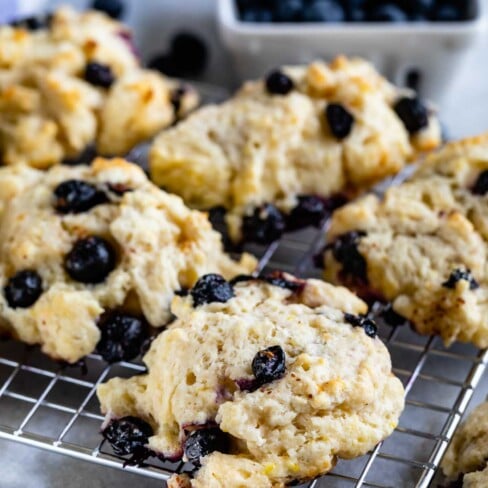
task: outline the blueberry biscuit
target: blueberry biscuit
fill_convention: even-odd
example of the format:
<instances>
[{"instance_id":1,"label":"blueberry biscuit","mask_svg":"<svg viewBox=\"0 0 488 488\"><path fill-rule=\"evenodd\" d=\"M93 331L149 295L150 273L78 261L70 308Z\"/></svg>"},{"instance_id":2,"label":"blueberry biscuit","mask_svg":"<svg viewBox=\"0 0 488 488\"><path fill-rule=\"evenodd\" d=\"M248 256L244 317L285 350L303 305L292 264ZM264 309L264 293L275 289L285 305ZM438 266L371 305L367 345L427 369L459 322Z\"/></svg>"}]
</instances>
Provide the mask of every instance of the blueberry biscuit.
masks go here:
<instances>
[{"instance_id":1,"label":"blueberry biscuit","mask_svg":"<svg viewBox=\"0 0 488 488\"><path fill-rule=\"evenodd\" d=\"M71 161L83 154L87 147L95 144L98 153L106 155L124 155L136 144L151 137L197 104L197 93L152 71L141 69L131 39L131 33L123 25L101 13L92 11L80 13L68 8L61 8L46 20L46 24L32 31L20 26L0 26L0 156L4 164L25 163L42 169L64 160ZM178 107L175 111L175 96L178 96Z\"/></svg>"},{"instance_id":2,"label":"blueberry biscuit","mask_svg":"<svg viewBox=\"0 0 488 488\"><path fill-rule=\"evenodd\" d=\"M488 401L477 407L469 416L456 432L442 462L442 468L445 475L452 480L462 480L463 484L463 488L485 488L488 484Z\"/></svg>"},{"instance_id":3,"label":"blueberry biscuit","mask_svg":"<svg viewBox=\"0 0 488 488\"><path fill-rule=\"evenodd\" d=\"M383 78L365 61L340 57L328 65L318 62L302 67L287 67L271 73L265 80L246 83L236 96L222 105L203 108L175 127L157 137L150 152L151 177L155 183L182 196L188 205L202 209L223 205L228 211L227 220L232 238L264 242L274 239L287 227L294 228L316 222L348 194L370 186L379 180L398 171L421 151L435 148L440 143L439 126L435 117L412 92L402 93Z\"/></svg>"},{"instance_id":4,"label":"blueberry biscuit","mask_svg":"<svg viewBox=\"0 0 488 488\"><path fill-rule=\"evenodd\" d=\"M277 487L293 480L311 479L332 469L338 458L350 459L363 454L391 433L396 426L404 404L402 383L392 374L389 353L377 336L374 321L361 315L367 311L366 304L344 288L335 287L319 280L299 280L289 275L277 274L256 279L241 277L229 282L216 275L203 275L186 297L175 297L171 305L176 320L155 339L144 359L149 373L127 379L115 378L99 386L98 395L107 420L103 433L119 454L142 455L144 449L173 460L182 458L200 469L193 482L181 477L172 480L173 486L186 482L196 487L220 486L231 487L246 486ZM140 436L143 424L146 436Z\"/></svg>"},{"instance_id":5,"label":"blueberry biscuit","mask_svg":"<svg viewBox=\"0 0 488 488\"><path fill-rule=\"evenodd\" d=\"M150 183L141 169L121 159L106 160L98 158L89 166L56 166L45 172L19 165L2 168L0 174L0 330L30 344L40 344L44 352L54 358L73 362L96 349L109 361L128 359L137 355L148 325L164 326L170 317L169 307L174 292L192 286L203 273L217 272L229 277L255 269L255 259L245 254L239 262L235 262L223 253L219 234L213 230L205 214L187 209L179 197L167 194Z\"/></svg>"},{"instance_id":6,"label":"blueberry biscuit","mask_svg":"<svg viewBox=\"0 0 488 488\"><path fill-rule=\"evenodd\" d=\"M420 334L440 334L447 345L455 341L472 342L479 347L488 347L488 134L446 145L441 151L430 156L409 181L388 190L382 199L369 195L336 211L331 222L325 254L325 276L327 280L352 287L364 298L379 299L392 303L391 320L401 322L401 316L409 320Z\"/></svg>"}]
</instances>

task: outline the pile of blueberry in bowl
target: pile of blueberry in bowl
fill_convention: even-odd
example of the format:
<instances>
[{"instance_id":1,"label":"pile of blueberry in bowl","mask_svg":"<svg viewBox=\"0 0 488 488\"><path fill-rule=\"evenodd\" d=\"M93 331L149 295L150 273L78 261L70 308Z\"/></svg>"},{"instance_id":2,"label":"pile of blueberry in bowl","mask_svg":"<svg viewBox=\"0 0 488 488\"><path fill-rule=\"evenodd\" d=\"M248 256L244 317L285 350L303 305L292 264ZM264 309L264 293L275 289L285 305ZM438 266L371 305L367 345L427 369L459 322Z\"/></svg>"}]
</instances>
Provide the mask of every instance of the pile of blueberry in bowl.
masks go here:
<instances>
[{"instance_id":1,"label":"pile of blueberry in bowl","mask_svg":"<svg viewBox=\"0 0 488 488\"><path fill-rule=\"evenodd\" d=\"M240 20L246 22L270 23L317 22L417 22L421 21L446 22L460 22L475 19L477 12L477 1L473 0L236 0L237 8Z\"/></svg>"}]
</instances>

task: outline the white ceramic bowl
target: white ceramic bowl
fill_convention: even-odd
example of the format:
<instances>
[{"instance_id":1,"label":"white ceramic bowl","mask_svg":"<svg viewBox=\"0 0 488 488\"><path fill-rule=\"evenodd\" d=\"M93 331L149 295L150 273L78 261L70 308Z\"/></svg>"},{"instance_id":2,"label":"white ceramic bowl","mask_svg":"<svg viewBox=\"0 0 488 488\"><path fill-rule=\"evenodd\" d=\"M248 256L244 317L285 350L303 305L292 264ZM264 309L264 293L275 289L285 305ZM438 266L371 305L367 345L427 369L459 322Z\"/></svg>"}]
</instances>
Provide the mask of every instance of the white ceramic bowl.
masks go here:
<instances>
[{"instance_id":1,"label":"white ceramic bowl","mask_svg":"<svg viewBox=\"0 0 488 488\"><path fill-rule=\"evenodd\" d=\"M271 68L290 63L303 63L316 59L330 59L339 54L362 56L372 61L380 71L401 87L405 85L407 74L414 69L420 74L418 89L422 95L438 103L447 94L450 82L461 68L464 55L486 26L488 10L484 0L475 0L477 15L473 20L458 22L359 23L301 23L291 24L243 22L239 20L235 0L218 0L218 22L222 40L232 55L237 73L241 79L261 76Z\"/></svg>"}]
</instances>

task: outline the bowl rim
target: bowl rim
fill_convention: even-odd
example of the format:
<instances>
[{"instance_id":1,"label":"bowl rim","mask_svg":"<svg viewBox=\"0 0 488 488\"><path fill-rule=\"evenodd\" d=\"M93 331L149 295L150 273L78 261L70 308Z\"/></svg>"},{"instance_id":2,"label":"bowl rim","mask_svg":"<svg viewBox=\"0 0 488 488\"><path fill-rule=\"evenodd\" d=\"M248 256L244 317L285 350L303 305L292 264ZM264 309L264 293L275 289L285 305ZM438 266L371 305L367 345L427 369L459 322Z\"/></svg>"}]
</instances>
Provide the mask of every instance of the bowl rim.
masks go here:
<instances>
[{"instance_id":1,"label":"bowl rim","mask_svg":"<svg viewBox=\"0 0 488 488\"><path fill-rule=\"evenodd\" d=\"M475 18L467 20L452 22L442 22L426 21L395 23L373 22L340 22L334 23L314 22L292 23L276 23L272 22L260 23L244 22L238 18L236 6L236 0L217 0L217 13L219 22L228 29L232 30L241 34L259 35L263 36L304 35L333 34L337 36L347 36L353 34L375 34L388 35L421 34L462 34L483 28L487 25L488 9L483 9L481 0L475 0L477 14Z\"/></svg>"}]
</instances>

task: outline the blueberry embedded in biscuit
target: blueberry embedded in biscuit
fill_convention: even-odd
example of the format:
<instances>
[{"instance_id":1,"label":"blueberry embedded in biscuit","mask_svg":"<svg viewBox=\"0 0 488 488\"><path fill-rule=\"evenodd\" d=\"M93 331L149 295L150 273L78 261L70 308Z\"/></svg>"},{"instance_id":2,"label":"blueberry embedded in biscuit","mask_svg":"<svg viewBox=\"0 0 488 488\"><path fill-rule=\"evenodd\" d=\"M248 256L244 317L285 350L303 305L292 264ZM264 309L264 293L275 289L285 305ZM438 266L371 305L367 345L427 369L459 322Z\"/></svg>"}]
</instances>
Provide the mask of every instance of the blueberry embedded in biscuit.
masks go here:
<instances>
[{"instance_id":1,"label":"blueberry embedded in biscuit","mask_svg":"<svg viewBox=\"0 0 488 488\"><path fill-rule=\"evenodd\" d=\"M88 62L85 68L84 78L87 82L95 86L105 88L109 88L113 84L115 80L115 76L112 71L111 67L97 62Z\"/></svg>"},{"instance_id":2,"label":"blueberry embedded in biscuit","mask_svg":"<svg viewBox=\"0 0 488 488\"><path fill-rule=\"evenodd\" d=\"M300 229L309 226L318 227L322 221L328 214L328 208L324 199L313 195L305 195L297 197L298 203L287 216L286 222L287 230L291 230Z\"/></svg>"},{"instance_id":3,"label":"blueberry embedded in biscuit","mask_svg":"<svg viewBox=\"0 0 488 488\"><path fill-rule=\"evenodd\" d=\"M234 296L233 286L221 276L217 274L208 274L201 277L190 292L193 299L194 306L197 307L204 304L215 302L225 303Z\"/></svg>"},{"instance_id":4,"label":"blueberry embedded in biscuit","mask_svg":"<svg viewBox=\"0 0 488 488\"><path fill-rule=\"evenodd\" d=\"M361 327L364 331L369 337L374 338L377 336L377 326L375 322L371 319L367 317L352 315L354 314L345 313L344 316L345 321L350 324L354 327Z\"/></svg>"},{"instance_id":5,"label":"blueberry embedded in biscuit","mask_svg":"<svg viewBox=\"0 0 488 488\"><path fill-rule=\"evenodd\" d=\"M286 229L286 221L284 216L280 210L275 206L271 204L265 204L260 207L254 209L253 213L244 217L242 224L242 232L244 240L250 242L255 242L261 244L268 244L280 238Z\"/></svg>"},{"instance_id":6,"label":"blueberry embedded in biscuit","mask_svg":"<svg viewBox=\"0 0 488 488\"><path fill-rule=\"evenodd\" d=\"M277 70L270 73L266 78L265 82L266 88L269 94L276 95L286 95L294 89L294 85L293 80L280 70Z\"/></svg>"},{"instance_id":7,"label":"blueberry embedded in biscuit","mask_svg":"<svg viewBox=\"0 0 488 488\"><path fill-rule=\"evenodd\" d=\"M64 214L71 213L80 213L85 212L96 206L107 202L108 200L104 192L100 191L93 185L84 181L71 179L59 184L54 191L55 201L54 206L57 211Z\"/></svg>"},{"instance_id":8,"label":"blueberry embedded in biscuit","mask_svg":"<svg viewBox=\"0 0 488 488\"><path fill-rule=\"evenodd\" d=\"M331 103L326 106L325 114L328 125L331 132L337 139L341 140L346 138L350 134L354 124L354 117L343 105L336 103Z\"/></svg>"},{"instance_id":9,"label":"blueberry embedded in biscuit","mask_svg":"<svg viewBox=\"0 0 488 488\"><path fill-rule=\"evenodd\" d=\"M186 439L184 443L184 454L187 460L196 467L201 466L201 459L216 451L224 453L228 451L229 445L229 437L217 427L212 427L208 428L203 428L193 431Z\"/></svg>"},{"instance_id":10,"label":"blueberry embedded in biscuit","mask_svg":"<svg viewBox=\"0 0 488 488\"><path fill-rule=\"evenodd\" d=\"M147 449L145 447L148 443L149 439L153 434L153 430L150 424L140 418L133 416L127 416L122 418L111 420L107 427L102 430L102 435L111 445L114 451L118 455L139 455L145 453Z\"/></svg>"},{"instance_id":11,"label":"blueberry embedded in biscuit","mask_svg":"<svg viewBox=\"0 0 488 488\"><path fill-rule=\"evenodd\" d=\"M411 97L402 97L394 104L394 110L403 123L405 127L410 134L415 134L428 126L429 122L429 115L427 109L421 100L417 97L413 98Z\"/></svg>"},{"instance_id":12,"label":"blueberry embedded in biscuit","mask_svg":"<svg viewBox=\"0 0 488 488\"><path fill-rule=\"evenodd\" d=\"M281 378L284 376L286 369L286 356L281 346L272 346L268 348L260 351L255 356L252 362L252 370L257 382L260 386Z\"/></svg>"},{"instance_id":13,"label":"blueberry embedded in biscuit","mask_svg":"<svg viewBox=\"0 0 488 488\"><path fill-rule=\"evenodd\" d=\"M352 231L339 236L332 243L327 245L325 249L331 249L334 257L338 262L342 264L342 272L346 278L347 277L367 283L367 265L366 261L359 251L358 246L362 237L366 236L366 233L362 231Z\"/></svg>"},{"instance_id":14,"label":"blueberry embedded in biscuit","mask_svg":"<svg viewBox=\"0 0 488 488\"><path fill-rule=\"evenodd\" d=\"M474 290L479 288L480 286L474 277L469 269L455 269L450 275L448 280L443 283L442 286L449 289L455 289L456 285L459 281L464 280L468 282L470 286L470 290Z\"/></svg>"},{"instance_id":15,"label":"blueberry embedded in biscuit","mask_svg":"<svg viewBox=\"0 0 488 488\"><path fill-rule=\"evenodd\" d=\"M69 276L76 281L83 283L97 284L103 282L110 273L115 267L116 259L115 252L112 245L106 240L97 236L92 236L78 240L65 258L65 269Z\"/></svg>"},{"instance_id":16,"label":"blueberry embedded in biscuit","mask_svg":"<svg viewBox=\"0 0 488 488\"><path fill-rule=\"evenodd\" d=\"M472 192L476 195L480 195L482 196L487 194L488 192L488 170L484 170L479 176L476 182L473 187Z\"/></svg>"},{"instance_id":17,"label":"blueberry embedded in biscuit","mask_svg":"<svg viewBox=\"0 0 488 488\"><path fill-rule=\"evenodd\" d=\"M120 361L125 361L133 359L141 353L142 347L147 337L147 325L143 319L121 311L111 311L103 314L98 323L101 333L101 337L95 349L107 362L112 363Z\"/></svg>"},{"instance_id":18,"label":"blueberry embedded in biscuit","mask_svg":"<svg viewBox=\"0 0 488 488\"><path fill-rule=\"evenodd\" d=\"M4 289L6 299L9 306L13 308L27 308L33 305L38 299L43 292L42 279L36 271L30 270L23 270L18 272L8 280L8 282Z\"/></svg>"}]
</instances>

